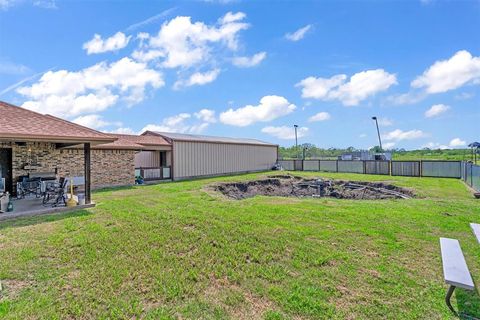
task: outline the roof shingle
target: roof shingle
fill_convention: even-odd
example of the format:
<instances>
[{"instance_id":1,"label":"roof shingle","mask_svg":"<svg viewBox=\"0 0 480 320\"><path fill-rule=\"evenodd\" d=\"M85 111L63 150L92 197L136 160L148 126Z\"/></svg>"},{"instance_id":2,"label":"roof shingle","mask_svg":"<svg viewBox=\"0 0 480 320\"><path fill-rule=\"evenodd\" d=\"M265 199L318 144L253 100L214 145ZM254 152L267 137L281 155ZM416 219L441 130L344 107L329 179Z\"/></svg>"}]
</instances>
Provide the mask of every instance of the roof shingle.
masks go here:
<instances>
[{"instance_id":1,"label":"roof shingle","mask_svg":"<svg viewBox=\"0 0 480 320\"><path fill-rule=\"evenodd\" d=\"M15 139L34 140L58 142L75 142L82 143L86 142L105 143L112 142L117 138L112 136L68 121L49 115L45 115L22 108L2 101L0 101L0 139Z\"/></svg>"}]
</instances>

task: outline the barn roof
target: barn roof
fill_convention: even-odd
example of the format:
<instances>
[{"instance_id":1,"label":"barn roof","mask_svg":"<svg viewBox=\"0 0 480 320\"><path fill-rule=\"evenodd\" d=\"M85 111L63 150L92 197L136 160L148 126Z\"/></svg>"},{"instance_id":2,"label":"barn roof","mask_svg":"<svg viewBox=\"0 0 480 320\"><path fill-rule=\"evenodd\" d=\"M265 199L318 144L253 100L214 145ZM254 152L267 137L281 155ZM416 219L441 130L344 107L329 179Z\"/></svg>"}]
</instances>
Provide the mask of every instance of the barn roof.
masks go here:
<instances>
[{"instance_id":1,"label":"barn roof","mask_svg":"<svg viewBox=\"0 0 480 320\"><path fill-rule=\"evenodd\" d=\"M277 145L263 141L255 139L241 138L221 137L215 136L199 135L178 133L162 132L150 131L146 131L141 135L148 136L160 136L168 140L173 141L178 141L201 142L217 143L238 144L259 145L270 146L277 146Z\"/></svg>"}]
</instances>

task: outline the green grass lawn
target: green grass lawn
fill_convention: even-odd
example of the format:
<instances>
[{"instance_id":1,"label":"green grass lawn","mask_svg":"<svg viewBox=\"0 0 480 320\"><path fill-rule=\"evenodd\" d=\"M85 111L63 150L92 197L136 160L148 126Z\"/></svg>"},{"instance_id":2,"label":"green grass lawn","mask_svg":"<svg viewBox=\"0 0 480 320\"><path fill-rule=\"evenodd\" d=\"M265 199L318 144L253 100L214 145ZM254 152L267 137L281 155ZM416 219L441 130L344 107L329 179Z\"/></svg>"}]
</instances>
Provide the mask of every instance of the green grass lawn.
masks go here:
<instances>
[{"instance_id":1,"label":"green grass lawn","mask_svg":"<svg viewBox=\"0 0 480 320\"><path fill-rule=\"evenodd\" d=\"M439 248L439 236L459 238L474 280L480 286L480 248L469 227L470 222L480 222L480 201L474 199L461 181L452 179L412 178L303 172L294 174L305 176L326 176L344 179L389 181L415 190L419 197L411 200L387 200L383 201L257 197L239 201L227 199L209 190L206 185L216 182L254 179L266 174L257 174L100 191L95 193L96 208L79 212L17 220L0 223L0 274L4 287L0 304L0 319L168 319L172 318L199 319L453 319L444 303L445 292ZM452 301L461 311L480 317L480 297L458 289Z\"/></svg>"}]
</instances>

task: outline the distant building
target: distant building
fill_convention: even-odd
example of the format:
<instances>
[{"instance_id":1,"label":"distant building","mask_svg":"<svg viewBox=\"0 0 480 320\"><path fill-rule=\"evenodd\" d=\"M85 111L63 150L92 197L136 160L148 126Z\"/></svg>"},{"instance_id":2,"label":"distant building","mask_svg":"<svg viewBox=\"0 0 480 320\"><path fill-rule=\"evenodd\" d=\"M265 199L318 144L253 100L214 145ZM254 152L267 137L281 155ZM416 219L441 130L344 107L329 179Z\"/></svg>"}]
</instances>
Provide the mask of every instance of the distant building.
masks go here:
<instances>
[{"instance_id":1,"label":"distant building","mask_svg":"<svg viewBox=\"0 0 480 320\"><path fill-rule=\"evenodd\" d=\"M391 152L379 153L375 153L368 151L363 150L361 151L357 151L347 152L338 157L339 160L351 161L354 160L391 160L392 156Z\"/></svg>"}]
</instances>

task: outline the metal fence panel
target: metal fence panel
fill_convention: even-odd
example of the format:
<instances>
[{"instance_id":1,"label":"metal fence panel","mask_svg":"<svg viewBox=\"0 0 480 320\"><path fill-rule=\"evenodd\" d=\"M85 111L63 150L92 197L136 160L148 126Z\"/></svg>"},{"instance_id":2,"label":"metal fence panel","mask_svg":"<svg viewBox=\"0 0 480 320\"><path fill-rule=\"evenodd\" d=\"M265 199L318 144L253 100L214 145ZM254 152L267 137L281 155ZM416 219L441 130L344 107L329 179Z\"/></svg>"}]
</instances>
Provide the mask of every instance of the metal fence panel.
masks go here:
<instances>
[{"instance_id":1,"label":"metal fence panel","mask_svg":"<svg viewBox=\"0 0 480 320\"><path fill-rule=\"evenodd\" d=\"M293 171L294 169L294 160L278 160L279 164L286 170Z\"/></svg>"},{"instance_id":2,"label":"metal fence panel","mask_svg":"<svg viewBox=\"0 0 480 320\"><path fill-rule=\"evenodd\" d=\"M418 161L392 161L391 164L391 175L394 176L408 176L419 177L420 175L420 162Z\"/></svg>"},{"instance_id":3,"label":"metal fence panel","mask_svg":"<svg viewBox=\"0 0 480 320\"><path fill-rule=\"evenodd\" d=\"M352 160L354 161L338 161L338 172L351 173L364 173L364 168L363 161L358 161Z\"/></svg>"},{"instance_id":4,"label":"metal fence panel","mask_svg":"<svg viewBox=\"0 0 480 320\"><path fill-rule=\"evenodd\" d=\"M320 170L319 165L319 160L305 160L303 164L303 170L306 171L318 171Z\"/></svg>"},{"instance_id":5,"label":"metal fence panel","mask_svg":"<svg viewBox=\"0 0 480 320\"><path fill-rule=\"evenodd\" d=\"M319 163L319 167L320 171L331 172L337 172L337 161L335 160L320 160Z\"/></svg>"},{"instance_id":6,"label":"metal fence panel","mask_svg":"<svg viewBox=\"0 0 480 320\"><path fill-rule=\"evenodd\" d=\"M422 176L427 177L442 177L461 178L461 161L422 161Z\"/></svg>"},{"instance_id":7,"label":"metal fence panel","mask_svg":"<svg viewBox=\"0 0 480 320\"><path fill-rule=\"evenodd\" d=\"M480 192L480 166L474 165L472 165L472 172L471 176L472 184L471 183L472 188L479 192Z\"/></svg>"},{"instance_id":8,"label":"metal fence panel","mask_svg":"<svg viewBox=\"0 0 480 320\"><path fill-rule=\"evenodd\" d=\"M297 171L303 171L303 160L294 160L294 170Z\"/></svg>"},{"instance_id":9,"label":"metal fence panel","mask_svg":"<svg viewBox=\"0 0 480 320\"><path fill-rule=\"evenodd\" d=\"M389 175L390 173L390 161L365 161L365 173L368 174L372 174Z\"/></svg>"}]
</instances>

